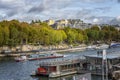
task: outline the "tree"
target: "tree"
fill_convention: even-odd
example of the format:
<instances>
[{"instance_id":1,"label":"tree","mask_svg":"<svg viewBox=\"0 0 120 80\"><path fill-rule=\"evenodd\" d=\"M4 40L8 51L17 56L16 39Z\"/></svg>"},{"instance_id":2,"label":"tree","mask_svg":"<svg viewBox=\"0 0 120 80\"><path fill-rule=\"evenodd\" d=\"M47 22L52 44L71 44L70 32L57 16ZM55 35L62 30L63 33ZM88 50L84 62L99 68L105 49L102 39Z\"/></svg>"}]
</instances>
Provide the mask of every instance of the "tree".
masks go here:
<instances>
[{"instance_id":1,"label":"tree","mask_svg":"<svg viewBox=\"0 0 120 80\"><path fill-rule=\"evenodd\" d=\"M100 29L98 25L94 25L89 29L99 31Z\"/></svg>"},{"instance_id":2,"label":"tree","mask_svg":"<svg viewBox=\"0 0 120 80\"><path fill-rule=\"evenodd\" d=\"M0 27L0 46L3 46L3 40L4 42L3 35L2 30L3 30L1 26Z\"/></svg>"},{"instance_id":3,"label":"tree","mask_svg":"<svg viewBox=\"0 0 120 80\"><path fill-rule=\"evenodd\" d=\"M76 39L78 43L82 43L84 40L84 36L80 33L79 32L76 38Z\"/></svg>"},{"instance_id":4,"label":"tree","mask_svg":"<svg viewBox=\"0 0 120 80\"><path fill-rule=\"evenodd\" d=\"M14 25L10 25L9 30L10 31L9 36L9 40L8 45L11 46L16 46L16 45L19 41L19 32L15 26ZM10 44L9 45L9 43L10 43Z\"/></svg>"}]
</instances>

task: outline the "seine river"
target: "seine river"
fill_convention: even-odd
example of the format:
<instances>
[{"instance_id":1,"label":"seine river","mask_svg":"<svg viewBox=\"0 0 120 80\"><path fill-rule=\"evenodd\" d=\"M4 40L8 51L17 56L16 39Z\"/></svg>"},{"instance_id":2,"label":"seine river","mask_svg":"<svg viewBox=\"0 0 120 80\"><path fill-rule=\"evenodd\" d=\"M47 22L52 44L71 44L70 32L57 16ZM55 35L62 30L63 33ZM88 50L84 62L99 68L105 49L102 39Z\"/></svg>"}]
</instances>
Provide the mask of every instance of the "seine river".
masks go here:
<instances>
[{"instance_id":1,"label":"seine river","mask_svg":"<svg viewBox=\"0 0 120 80\"><path fill-rule=\"evenodd\" d=\"M73 80L73 76L75 75L72 75L65 77L65 78L63 77L61 77L57 78L49 79L46 77L32 77L29 75L33 72L31 71L37 70L35 69L39 66L36 65L40 62L38 61L33 61L17 62L13 61L15 60L8 59L7 60L1 61L0 62L0 80L63 80L63 79L64 78L64 79L65 80ZM87 51L83 51L77 52L79 51L75 52L65 52L62 54L74 55L78 55L78 54L82 56L82 55L93 54L97 52L97 50L85 50ZM120 48L113 48L111 49L107 49L108 52L120 51ZM92 79L90 80L102 80L101 77L102 76L92 76ZM75 73L76 77L77 75Z\"/></svg>"}]
</instances>

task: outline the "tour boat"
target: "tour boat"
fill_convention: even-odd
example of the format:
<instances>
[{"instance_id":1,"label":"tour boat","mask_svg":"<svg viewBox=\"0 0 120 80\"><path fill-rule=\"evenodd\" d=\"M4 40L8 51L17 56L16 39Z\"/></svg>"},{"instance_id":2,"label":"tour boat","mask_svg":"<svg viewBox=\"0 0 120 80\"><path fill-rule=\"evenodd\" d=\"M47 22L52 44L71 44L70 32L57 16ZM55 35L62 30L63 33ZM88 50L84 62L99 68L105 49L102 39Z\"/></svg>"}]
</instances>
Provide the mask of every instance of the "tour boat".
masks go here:
<instances>
[{"instance_id":1,"label":"tour boat","mask_svg":"<svg viewBox=\"0 0 120 80\"><path fill-rule=\"evenodd\" d=\"M36 60L47 59L56 58L65 57L61 54L53 53L45 53L43 54L34 54L29 56L28 59L29 60Z\"/></svg>"},{"instance_id":2,"label":"tour boat","mask_svg":"<svg viewBox=\"0 0 120 80\"><path fill-rule=\"evenodd\" d=\"M41 54L34 54L27 56L21 56L14 59L18 62L20 61L31 60L38 60L45 59L58 58L64 57L64 55L55 53L45 53Z\"/></svg>"}]
</instances>

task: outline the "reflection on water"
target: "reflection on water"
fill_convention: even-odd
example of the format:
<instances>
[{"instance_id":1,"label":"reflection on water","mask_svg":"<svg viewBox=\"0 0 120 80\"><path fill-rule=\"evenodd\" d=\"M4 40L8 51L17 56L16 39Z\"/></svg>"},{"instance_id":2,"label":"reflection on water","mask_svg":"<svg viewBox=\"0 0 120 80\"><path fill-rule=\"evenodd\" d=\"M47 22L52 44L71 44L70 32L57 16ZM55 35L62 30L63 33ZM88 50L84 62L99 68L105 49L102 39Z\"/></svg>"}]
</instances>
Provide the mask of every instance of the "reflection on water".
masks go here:
<instances>
[{"instance_id":1,"label":"reflection on water","mask_svg":"<svg viewBox=\"0 0 120 80\"><path fill-rule=\"evenodd\" d=\"M61 77L55 78L51 78L48 80L76 80L75 77L76 76L78 75L76 74L72 75L70 75Z\"/></svg>"},{"instance_id":2,"label":"reflection on water","mask_svg":"<svg viewBox=\"0 0 120 80\"><path fill-rule=\"evenodd\" d=\"M82 75L76 74L72 75L66 76L55 78L51 78L43 77L39 77L38 80L102 80L101 76L93 76L92 74L92 78L90 77L89 79L84 77L81 78L80 76ZM89 76L88 75L88 77L89 77Z\"/></svg>"}]
</instances>

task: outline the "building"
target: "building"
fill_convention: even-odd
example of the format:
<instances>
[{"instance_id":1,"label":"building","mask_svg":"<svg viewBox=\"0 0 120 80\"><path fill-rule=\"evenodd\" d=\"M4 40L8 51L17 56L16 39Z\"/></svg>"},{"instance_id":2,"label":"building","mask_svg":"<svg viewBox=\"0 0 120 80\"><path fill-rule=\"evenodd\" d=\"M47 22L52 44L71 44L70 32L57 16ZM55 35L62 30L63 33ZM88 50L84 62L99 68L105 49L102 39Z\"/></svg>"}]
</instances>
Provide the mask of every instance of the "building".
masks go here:
<instances>
[{"instance_id":1,"label":"building","mask_svg":"<svg viewBox=\"0 0 120 80\"><path fill-rule=\"evenodd\" d=\"M51 26L55 24L55 21L51 19L44 21L49 25Z\"/></svg>"},{"instance_id":2,"label":"building","mask_svg":"<svg viewBox=\"0 0 120 80\"><path fill-rule=\"evenodd\" d=\"M63 29L65 27L77 28L82 29L86 29L92 27L92 24L88 23L84 23L82 20L78 19L67 19L57 20L55 21L51 19L49 20L44 21L49 25L53 27L55 29Z\"/></svg>"}]
</instances>

